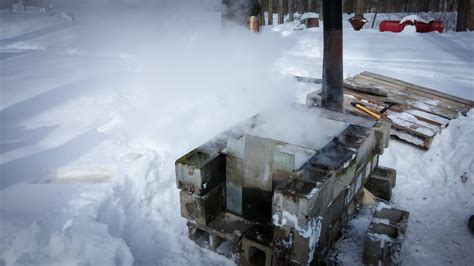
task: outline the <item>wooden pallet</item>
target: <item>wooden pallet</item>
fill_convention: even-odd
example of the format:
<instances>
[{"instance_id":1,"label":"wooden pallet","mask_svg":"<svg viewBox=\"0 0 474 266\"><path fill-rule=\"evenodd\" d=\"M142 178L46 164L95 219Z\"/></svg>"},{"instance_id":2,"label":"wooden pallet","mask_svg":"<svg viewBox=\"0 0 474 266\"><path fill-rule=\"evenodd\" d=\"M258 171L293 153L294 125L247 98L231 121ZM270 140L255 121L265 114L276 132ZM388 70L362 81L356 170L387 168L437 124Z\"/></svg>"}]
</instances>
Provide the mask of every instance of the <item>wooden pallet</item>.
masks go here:
<instances>
[{"instance_id":1,"label":"wooden pallet","mask_svg":"<svg viewBox=\"0 0 474 266\"><path fill-rule=\"evenodd\" d=\"M381 114L381 119L392 123L392 136L425 149L429 149L434 136L444 128L448 126L450 120L455 119L459 114L466 115L469 110L474 107L474 102L472 101L399 80L369 72L364 72L344 81L345 106L346 110L354 114L374 118L358 108L354 107L350 102L355 102L364 104L366 108L379 114L382 109L387 106L387 102L397 103Z\"/></svg>"}]
</instances>

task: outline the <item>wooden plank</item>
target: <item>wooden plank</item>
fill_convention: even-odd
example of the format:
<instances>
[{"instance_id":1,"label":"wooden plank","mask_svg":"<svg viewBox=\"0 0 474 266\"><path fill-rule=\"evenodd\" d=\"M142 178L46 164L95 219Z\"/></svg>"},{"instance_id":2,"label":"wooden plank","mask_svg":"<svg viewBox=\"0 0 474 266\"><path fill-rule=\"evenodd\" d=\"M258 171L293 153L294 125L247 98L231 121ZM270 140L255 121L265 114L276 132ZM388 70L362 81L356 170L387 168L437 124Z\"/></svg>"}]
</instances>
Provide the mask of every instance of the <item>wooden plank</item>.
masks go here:
<instances>
[{"instance_id":1,"label":"wooden plank","mask_svg":"<svg viewBox=\"0 0 474 266\"><path fill-rule=\"evenodd\" d=\"M429 149L433 138L420 134L413 130L394 124L392 124L391 135L401 140L420 147L424 149ZM359 116L365 117L370 119L374 119L373 118L356 108L349 104L349 105L343 104L345 105L345 109L348 113Z\"/></svg>"},{"instance_id":2,"label":"wooden plank","mask_svg":"<svg viewBox=\"0 0 474 266\"><path fill-rule=\"evenodd\" d=\"M452 119L457 117L457 112L464 112L463 108L460 107L453 103L445 103L443 99L436 98L428 98L426 94L422 95L417 94L408 88L401 88L389 83L369 77L360 75L355 75L354 80L360 84L364 84L368 86L378 86L379 89L382 89L388 93L393 96L396 95L405 99L412 102L415 101L413 106L420 105L431 106L442 109L438 111L438 114L443 113L452 113L448 116Z\"/></svg>"},{"instance_id":3,"label":"wooden plank","mask_svg":"<svg viewBox=\"0 0 474 266\"><path fill-rule=\"evenodd\" d=\"M435 114L429 113L423 111L412 109L408 106L404 106L403 103L398 103L390 108L387 113L394 111L399 113L403 112L407 112L413 115L422 121L441 127L445 127L450 120L439 116ZM350 95L354 99L368 103L374 105L377 111L381 111L385 105L383 102L387 100L384 98L368 95L362 94L349 90L345 90L345 94ZM389 98L388 99L393 101L393 99ZM371 108L375 108L372 105Z\"/></svg>"},{"instance_id":4,"label":"wooden plank","mask_svg":"<svg viewBox=\"0 0 474 266\"><path fill-rule=\"evenodd\" d=\"M474 107L474 102L451 95L392 78L369 72L364 72L354 77L344 80L344 96L345 100L344 105L347 112L372 119L374 118L350 104L352 102L362 103L369 109L379 113L383 109L387 102L394 102L398 104L392 106L382 114L381 119L392 123L392 128L391 135L406 142L416 145L425 149L429 148L435 135L448 125L451 119L457 118L459 113L466 114L470 109Z\"/></svg>"},{"instance_id":5,"label":"wooden plank","mask_svg":"<svg viewBox=\"0 0 474 266\"><path fill-rule=\"evenodd\" d=\"M411 89L411 88L392 83L372 77L358 74L354 78L354 80L360 83L385 88L386 91L396 94L402 94L407 95L411 98L422 99L433 106L435 102L439 106L446 109L450 109L459 112L465 111L465 105L452 101L448 99L435 96L424 93L420 93L419 91Z\"/></svg>"},{"instance_id":6,"label":"wooden plank","mask_svg":"<svg viewBox=\"0 0 474 266\"><path fill-rule=\"evenodd\" d=\"M387 97L388 93L384 91L372 86L365 86L350 80L346 79L345 81L344 79L344 87L355 91L372 95L384 97Z\"/></svg>"},{"instance_id":7,"label":"wooden plank","mask_svg":"<svg viewBox=\"0 0 474 266\"><path fill-rule=\"evenodd\" d=\"M316 78L306 77L302 76L294 75L294 77L298 82L309 83L322 84L322 79Z\"/></svg>"},{"instance_id":8,"label":"wooden plank","mask_svg":"<svg viewBox=\"0 0 474 266\"><path fill-rule=\"evenodd\" d=\"M372 77L386 81L413 89L423 93L426 93L451 100L462 104L467 105L467 107L472 108L474 107L474 101L469 100L445 93L424 87L414 84L410 83L400 80L381 75L374 73L365 71L360 74L363 75Z\"/></svg>"},{"instance_id":9,"label":"wooden plank","mask_svg":"<svg viewBox=\"0 0 474 266\"><path fill-rule=\"evenodd\" d=\"M390 89L390 91L395 93L396 91L404 93L408 95L413 98L424 99L424 103L431 103L432 106L435 103L440 107L451 110L455 112L461 112L464 116L473 106L468 105L446 98L430 94L413 88L388 81L360 74L356 75L354 79L359 82L363 82L362 80L369 83L373 83L377 84L384 85Z\"/></svg>"},{"instance_id":10,"label":"wooden plank","mask_svg":"<svg viewBox=\"0 0 474 266\"><path fill-rule=\"evenodd\" d=\"M415 145L424 149L427 150L430 148L432 142L432 138L425 138L417 136L415 136L406 132L401 128L392 128L391 132L391 136L411 144Z\"/></svg>"},{"instance_id":11,"label":"wooden plank","mask_svg":"<svg viewBox=\"0 0 474 266\"><path fill-rule=\"evenodd\" d=\"M408 113L403 110L399 109L396 111L392 109L389 109L383 114L385 119L395 124L402 126L407 129L415 131L419 133L428 137L434 137L435 134L441 131L441 125L434 125L420 120L413 115ZM357 95L351 95L356 98L356 102L361 102L366 105L370 109L376 111L380 111L384 106L384 105L373 101L364 99Z\"/></svg>"},{"instance_id":12,"label":"wooden plank","mask_svg":"<svg viewBox=\"0 0 474 266\"><path fill-rule=\"evenodd\" d=\"M413 109L417 109L434 114L442 116L446 118L452 119L456 118L461 110L458 109L441 102L427 98L423 96L413 94L408 91L410 90L400 90L392 89L389 87L382 86L378 83L378 88L388 93L388 101L400 102L406 105L411 107ZM357 75L354 78L357 83L363 84L369 86L377 86L375 83L380 82L377 80L369 80L371 79L363 76Z\"/></svg>"},{"instance_id":13,"label":"wooden plank","mask_svg":"<svg viewBox=\"0 0 474 266\"><path fill-rule=\"evenodd\" d=\"M438 127L428 126L426 124L422 124L422 121L418 121L415 117L410 115L406 113L397 113L393 112L387 116L390 121L392 121L392 124L398 125L405 128L410 129L418 133L427 137L433 138L437 133L441 131L441 128Z\"/></svg>"},{"instance_id":14,"label":"wooden plank","mask_svg":"<svg viewBox=\"0 0 474 266\"><path fill-rule=\"evenodd\" d=\"M439 116L428 113L423 111L417 110L406 110L406 112L411 114L418 118L419 119L432 124L437 125L438 125L444 128L448 126L450 120Z\"/></svg>"},{"instance_id":15,"label":"wooden plank","mask_svg":"<svg viewBox=\"0 0 474 266\"><path fill-rule=\"evenodd\" d=\"M383 117L382 115L382 120L392 123L392 129L391 134L399 139L418 146L424 149L428 149L430 147L433 137L441 130L441 126L429 124L423 121L418 121L416 117L414 116L407 118L403 116L410 115L409 113L404 113L403 109L399 109L396 111L389 109ZM365 103L364 104L372 110L379 110L383 108L383 104L381 104L372 98L367 100L358 95L351 95L349 92L345 94L344 106L346 111L352 114L365 117L370 119L374 118L359 109L353 107L350 103L354 101ZM394 116L397 119L393 119ZM402 113L396 112L401 111Z\"/></svg>"}]
</instances>

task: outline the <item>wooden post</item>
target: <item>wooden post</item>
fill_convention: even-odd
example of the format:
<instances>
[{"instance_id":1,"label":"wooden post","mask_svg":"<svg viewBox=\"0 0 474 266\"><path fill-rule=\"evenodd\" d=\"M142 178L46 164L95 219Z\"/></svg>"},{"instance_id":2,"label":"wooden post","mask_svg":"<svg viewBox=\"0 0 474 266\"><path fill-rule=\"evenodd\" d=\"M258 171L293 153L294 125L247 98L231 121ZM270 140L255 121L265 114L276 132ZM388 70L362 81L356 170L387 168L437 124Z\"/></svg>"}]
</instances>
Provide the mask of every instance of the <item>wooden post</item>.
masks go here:
<instances>
[{"instance_id":1,"label":"wooden post","mask_svg":"<svg viewBox=\"0 0 474 266\"><path fill-rule=\"evenodd\" d=\"M296 0L296 3L297 11L299 14L303 14L304 12L304 7L303 0Z\"/></svg>"},{"instance_id":2,"label":"wooden post","mask_svg":"<svg viewBox=\"0 0 474 266\"><path fill-rule=\"evenodd\" d=\"M457 20L456 31L466 31L467 25L468 8L469 4L469 0L460 0L458 1L457 16Z\"/></svg>"},{"instance_id":3,"label":"wooden post","mask_svg":"<svg viewBox=\"0 0 474 266\"><path fill-rule=\"evenodd\" d=\"M259 0L260 8L260 25L262 25L262 26L266 25L265 18L265 11L266 7L265 2L267 0Z\"/></svg>"},{"instance_id":4,"label":"wooden post","mask_svg":"<svg viewBox=\"0 0 474 266\"><path fill-rule=\"evenodd\" d=\"M323 4L321 4L319 10L319 18L320 20L324 20L323 11Z\"/></svg>"},{"instance_id":5,"label":"wooden post","mask_svg":"<svg viewBox=\"0 0 474 266\"><path fill-rule=\"evenodd\" d=\"M268 5L268 25L273 25L273 0L269 0L267 1Z\"/></svg>"},{"instance_id":6,"label":"wooden post","mask_svg":"<svg viewBox=\"0 0 474 266\"><path fill-rule=\"evenodd\" d=\"M376 19L377 19L377 15L378 13L381 8L381 4L380 2L376 4L376 8L374 16L372 20L371 28L373 29L375 27Z\"/></svg>"},{"instance_id":7,"label":"wooden post","mask_svg":"<svg viewBox=\"0 0 474 266\"><path fill-rule=\"evenodd\" d=\"M283 24L284 20L283 7L283 0L278 0L278 24Z\"/></svg>"},{"instance_id":8,"label":"wooden post","mask_svg":"<svg viewBox=\"0 0 474 266\"><path fill-rule=\"evenodd\" d=\"M294 13L293 0L288 0L288 6L289 20L290 22L294 21Z\"/></svg>"}]
</instances>

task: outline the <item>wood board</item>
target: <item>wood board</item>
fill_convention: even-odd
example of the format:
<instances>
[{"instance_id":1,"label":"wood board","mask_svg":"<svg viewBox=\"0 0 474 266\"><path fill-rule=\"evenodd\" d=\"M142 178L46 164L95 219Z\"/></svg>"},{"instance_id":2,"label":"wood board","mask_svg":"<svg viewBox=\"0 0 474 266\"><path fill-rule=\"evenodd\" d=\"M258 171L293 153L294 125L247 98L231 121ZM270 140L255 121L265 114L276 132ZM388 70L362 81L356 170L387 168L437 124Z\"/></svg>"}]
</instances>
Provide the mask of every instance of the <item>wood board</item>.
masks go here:
<instances>
[{"instance_id":1,"label":"wood board","mask_svg":"<svg viewBox=\"0 0 474 266\"><path fill-rule=\"evenodd\" d=\"M461 115L466 115L469 110L474 107L474 102L466 99L444 93L389 77L369 72L364 72L349 78L344 81L344 97L346 110L354 114L375 119L364 111L351 105L352 102L360 103L370 110L381 115L381 119L392 123L392 136L404 141L420 147L424 149L429 149L433 139L441 130L449 125L449 121ZM387 102L394 102L395 104L384 112L380 113L387 105Z\"/></svg>"}]
</instances>

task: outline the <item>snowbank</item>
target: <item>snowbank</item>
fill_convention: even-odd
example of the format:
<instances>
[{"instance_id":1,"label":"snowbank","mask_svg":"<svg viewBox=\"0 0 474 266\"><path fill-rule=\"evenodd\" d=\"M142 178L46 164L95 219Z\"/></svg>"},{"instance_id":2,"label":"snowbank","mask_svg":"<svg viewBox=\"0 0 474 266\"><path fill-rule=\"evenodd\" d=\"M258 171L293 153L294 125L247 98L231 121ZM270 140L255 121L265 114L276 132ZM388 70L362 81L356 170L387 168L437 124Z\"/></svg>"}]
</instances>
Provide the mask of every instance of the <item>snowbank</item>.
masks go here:
<instances>
[{"instance_id":1,"label":"snowbank","mask_svg":"<svg viewBox=\"0 0 474 266\"><path fill-rule=\"evenodd\" d=\"M474 154L471 147L465 143L474 143L474 110L471 110L466 117L462 116L450 123L449 127L444 130L435 139L429 151L425 152L396 141L392 141L388 150L380 159L381 165L397 168L397 182L392 200L394 205L410 212L410 217L408 226L407 245L402 259L404 264L429 265L444 265L448 264L467 265L474 259L472 252L472 235L467 226L467 222L474 209L473 193L474 189ZM363 241L374 210L364 209L355 219L350 222L350 230L345 233L346 238L337 244L338 252L334 254L334 259L345 265L360 264L362 260ZM464 183L462 177L467 175L468 179Z\"/></svg>"},{"instance_id":2,"label":"snowbank","mask_svg":"<svg viewBox=\"0 0 474 266\"><path fill-rule=\"evenodd\" d=\"M79 13L75 22L39 14L0 12L2 31L0 50L1 87L0 118L2 125L0 140L0 264L13 264L172 265L226 265L234 262L198 247L187 239L185 220L180 217L178 192L175 186L174 160L233 124L273 104L303 98L314 86L297 84L290 75L320 77L322 62L322 28L293 32L294 24L266 27L262 34L251 34L239 27L222 29L217 13L200 10L199 1L192 8L193 16L171 16L170 10L191 12L185 0L179 6L168 0L163 10L145 9ZM436 139L431 151L424 153L395 141L381 160L383 164L396 168L399 174L394 199L396 204L411 212L408 252L404 261L410 264L429 264L452 261L466 264L474 259L468 249L471 239L465 232L464 218L472 207L473 159L467 143L472 143L473 116L470 112L469 117L456 120ZM376 31L349 32L344 33L345 76L368 70L472 99L472 34L382 34ZM356 229L355 239L363 234L363 225L371 220L363 216L350 222ZM341 249L341 253L360 260L360 252L355 249ZM463 184L458 176L464 174L471 177Z\"/></svg>"}]
</instances>

